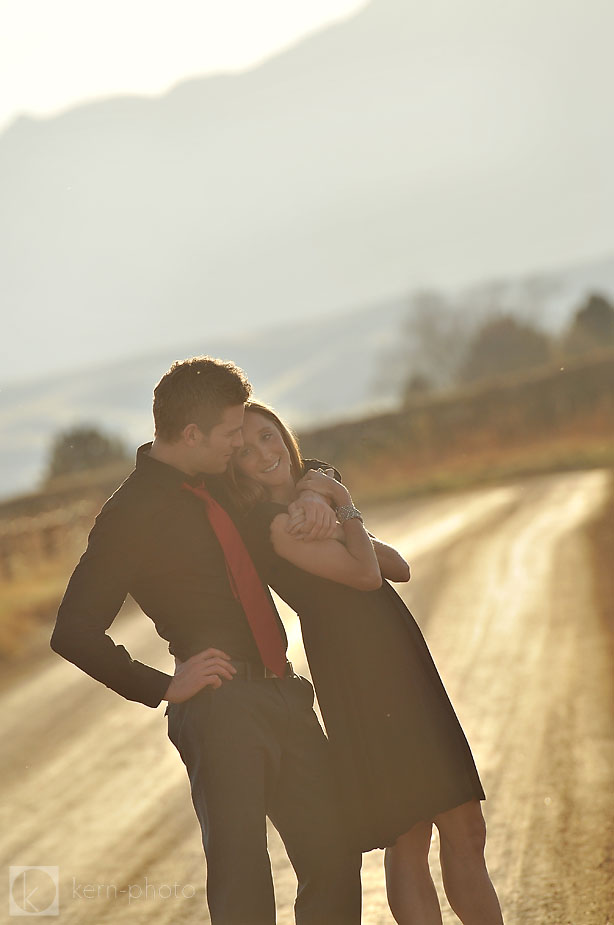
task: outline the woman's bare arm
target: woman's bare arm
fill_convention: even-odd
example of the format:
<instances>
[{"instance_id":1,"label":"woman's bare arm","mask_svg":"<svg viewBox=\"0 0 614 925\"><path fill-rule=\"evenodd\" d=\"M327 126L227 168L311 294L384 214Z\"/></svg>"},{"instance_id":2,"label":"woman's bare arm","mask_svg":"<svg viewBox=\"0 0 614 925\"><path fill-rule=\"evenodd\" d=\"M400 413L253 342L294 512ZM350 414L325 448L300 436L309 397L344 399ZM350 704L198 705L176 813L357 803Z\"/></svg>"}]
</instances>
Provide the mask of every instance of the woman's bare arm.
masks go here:
<instances>
[{"instance_id":1,"label":"woman's bare arm","mask_svg":"<svg viewBox=\"0 0 614 925\"><path fill-rule=\"evenodd\" d=\"M385 543L369 533L379 565L381 574L383 578L398 583L410 581L410 566L400 553L393 547ZM334 538L339 542L344 543L345 539L342 527L338 523L335 529Z\"/></svg>"},{"instance_id":2,"label":"woman's bare arm","mask_svg":"<svg viewBox=\"0 0 614 925\"><path fill-rule=\"evenodd\" d=\"M353 587L360 590L375 590L381 586L382 578L379 566L372 542L361 521L357 519L348 520L341 528L344 534L344 543L340 542L335 539L317 540L308 543L288 532L287 526L289 518L287 514L281 512L271 522L271 539L276 553L298 567L315 575Z\"/></svg>"},{"instance_id":3,"label":"woman's bare arm","mask_svg":"<svg viewBox=\"0 0 614 925\"><path fill-rule=\"evenodd\" d=\"M273 520L271 526L271 538L277 554L308 572L362 590L374 590L381 586L382 580L379 566L371 540L359 518L350 518L342 525L343 543L331 538L307 543L288 530L289 515L280 513ZM349 490L341 483L323 473L310 471L296 486L300 490L317 488L319 494L329 498L335 508L353 505Z\"/></svg>"},{"instance_id":4,"label":"woman's bare arm","mask_svg":"<svg viewBox=\"0 0 614 925\"><path fill-rule=\"evenodd\" d=\"M381 576L395 582L405 582L410 580L410 572L409 565L397 550L368 533L371 540L380 569ZM310 470L298 484L298 488L310 489L319 493L330 500L335 506L348 503L349 493L347 488L333 477L334 470L329 469L325 472ZM333 535L340 543L346 543L346 538L341 527L338 524Z\"/></svg>"},{"instance_id":5,"label":"woman's bare arm","mask_svg":"<svg viewBox=\"0 0 614 925\"><path fill-rule=\"evenodd\" d=\"M381 570L382 577L394 582L406 582L410 580L410 568L408 563L398 551L393 547L387 544L370 534L375 553Z\"/></svg>"}]
</instances>

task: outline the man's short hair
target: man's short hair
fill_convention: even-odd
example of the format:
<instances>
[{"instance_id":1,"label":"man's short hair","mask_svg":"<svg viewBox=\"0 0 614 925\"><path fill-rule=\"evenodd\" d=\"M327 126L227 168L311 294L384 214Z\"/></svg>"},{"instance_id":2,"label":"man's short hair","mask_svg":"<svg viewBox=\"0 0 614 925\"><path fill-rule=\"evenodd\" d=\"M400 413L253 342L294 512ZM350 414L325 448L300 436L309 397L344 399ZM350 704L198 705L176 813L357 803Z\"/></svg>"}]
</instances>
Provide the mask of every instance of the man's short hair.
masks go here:
<instances>
[{"instance_id":1,"label":"man's short hair","mask_svg":"<svg viewBox=\"0 0 614 925\"><path fill-rule=\"evenodd\" d=\"M183 430L188 424L195 423L206 435L220 421L226 408L242 404L250 398L252 390L245 373L232 362L204 356L199 356L175 362L160 380L154 389L153 410L156 437L167 442L173 442L179 439Z\"/></svg>"}]
</instances>

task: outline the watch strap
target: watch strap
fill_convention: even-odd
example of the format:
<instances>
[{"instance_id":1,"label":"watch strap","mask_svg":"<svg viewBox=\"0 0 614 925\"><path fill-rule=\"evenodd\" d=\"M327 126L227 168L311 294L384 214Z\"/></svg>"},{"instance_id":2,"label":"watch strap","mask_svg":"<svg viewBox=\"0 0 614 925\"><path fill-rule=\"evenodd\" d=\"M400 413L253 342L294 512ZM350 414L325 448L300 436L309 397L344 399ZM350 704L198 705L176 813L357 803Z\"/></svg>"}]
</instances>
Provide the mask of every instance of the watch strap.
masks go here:
<instances>
[{"instance_id":1,"label":"watch strap","mask_svg":"<svg viewBox=\"0 0 614 925\"><path fill-rule=\"evenodd\" d=\"M354 505L342 505L337 508L336 513L338 522L342 525L347 521L351 519L358 519L364 524L362 514Z\"/></svg>"}]
</instances>

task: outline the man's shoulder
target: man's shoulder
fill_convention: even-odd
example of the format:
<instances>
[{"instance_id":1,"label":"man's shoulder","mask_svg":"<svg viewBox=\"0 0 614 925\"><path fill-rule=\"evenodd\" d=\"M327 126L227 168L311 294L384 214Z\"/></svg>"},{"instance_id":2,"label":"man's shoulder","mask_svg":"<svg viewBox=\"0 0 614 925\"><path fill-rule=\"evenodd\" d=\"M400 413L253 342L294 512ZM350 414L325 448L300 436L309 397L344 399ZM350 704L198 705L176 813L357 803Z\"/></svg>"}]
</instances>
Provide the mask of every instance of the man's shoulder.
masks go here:
<instances>
[{"instance_id":1,"label":"man's shoulder","mask_svg":"<svg viewBox=\"0 0 614 925\"><path fill-rule=\"evenodd\" d=\"M137 470L133 471L105 502L96 518L96 525L115 526L124 529L141 525L145 522L151 522L165 503L164 493L159 491L146 480L141 477Z\"/></svg>"},{"instance_id":2,"label":"man's shoulder","mask_svg":"<svg viewBox=\"0 0 614 925\"><path fill-rule=\"evenodd\" d=\"M311 469L324 469L332 468L334 472L334 476L337 481L342 481L339 471L329 463L321 460L308 458L309 459L303 459L304 472Z\"/></svg>"}]
</instances>

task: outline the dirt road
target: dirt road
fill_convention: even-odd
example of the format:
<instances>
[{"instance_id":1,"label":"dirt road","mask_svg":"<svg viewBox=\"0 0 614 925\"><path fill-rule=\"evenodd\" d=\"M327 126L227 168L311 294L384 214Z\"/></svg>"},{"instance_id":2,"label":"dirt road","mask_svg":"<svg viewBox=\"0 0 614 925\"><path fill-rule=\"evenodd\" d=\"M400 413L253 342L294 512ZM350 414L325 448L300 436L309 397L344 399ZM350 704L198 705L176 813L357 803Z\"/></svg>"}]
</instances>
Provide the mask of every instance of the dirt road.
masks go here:
<instances>
[{"instance_id":1,"label":"dirt road","mask_svg":"<svg viewBox=\"0 0 614 925\"><path fill-rule=\"evenodd\" d=\"M588 550L581 527L603 504L608 476L598 471L549 476L506 487L485 489L392 507L368 518L372 530L400 547L412 564L412 582L399 588L421 626L473 750L487 794L488 863L501 898L507 925L606 925L612 907L612 772L614 753L610 640L595 608ZM2 733L2 893L8 891L8 865L58 867L60 917L63 923L146 923L153 925L208 922L204 897L205 872L200 835L183 766L167 736L163 705L155 711L123 700L48 651L19 679L0 691ZM170 660L163 644L141 614L127 614L116 621L111 632L136 658L170 671ZM370 852L364 860L364 923L392 923L384 895L381 852ZM53 899L52 871L17 872L12 891L14 903L41 910ZM290 923L295 881L275 831L270 838L277 887L280 925ZM284 609L295 664L305 671L296 619ZM446 907L445 924L458 921ZM433 870L437 870L435 837L432 846ZM3 916L9 899L0 898Z\"/></svg>"}]
</instances>

